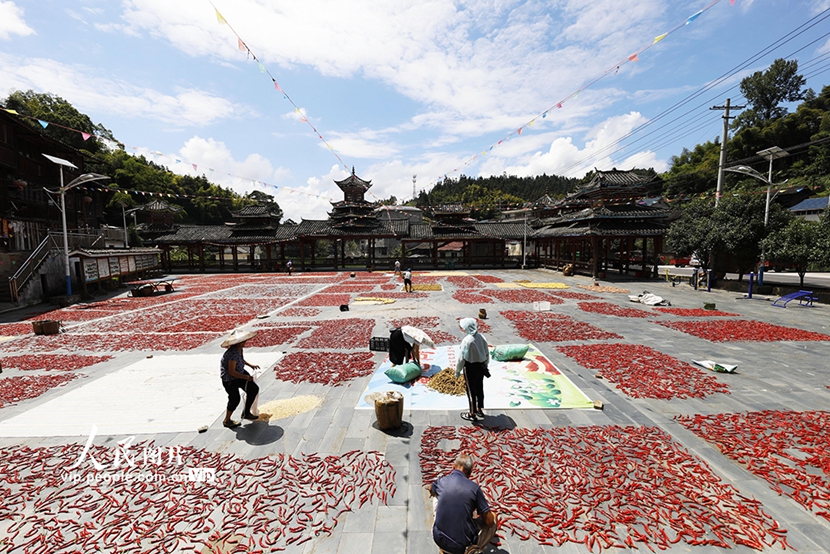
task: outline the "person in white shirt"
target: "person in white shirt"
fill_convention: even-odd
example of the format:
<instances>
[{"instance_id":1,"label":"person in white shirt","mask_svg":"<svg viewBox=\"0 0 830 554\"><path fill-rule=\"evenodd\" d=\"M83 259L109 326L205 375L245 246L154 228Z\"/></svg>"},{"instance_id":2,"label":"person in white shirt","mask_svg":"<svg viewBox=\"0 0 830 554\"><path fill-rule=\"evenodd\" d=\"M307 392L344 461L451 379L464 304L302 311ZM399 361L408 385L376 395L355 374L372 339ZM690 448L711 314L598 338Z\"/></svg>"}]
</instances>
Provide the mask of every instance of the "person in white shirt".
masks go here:
<instances>
[{"instance_id":1,"label":"person in white shirt","mask_svg":"<svg viewBox=\"0 0 830 554\"><path fill-rule=\"evenodd\" d=\"M403 275L404 281L404 286L405 292L413 292L412 283L412 275L411 268L407 268Z\"/></svg>"},{"instance_id":2,"label":"person in white shirt","mask_svg":"<svg viewBox=\"0 0 830 554\"><path fill-rule=\"evenodd\" d=\"M490 354L486 338L478 332L477 321L473 318L465 318L460 320L459 325L466 335L462 341L455 372L456 379L464 372L466 384L466 390L469 403L469 412L462 414L463 419L474 422L484 417L483 410L484 394L483 383L484 377L490 377L489 368Z\"/></svg>"}]
</instances>

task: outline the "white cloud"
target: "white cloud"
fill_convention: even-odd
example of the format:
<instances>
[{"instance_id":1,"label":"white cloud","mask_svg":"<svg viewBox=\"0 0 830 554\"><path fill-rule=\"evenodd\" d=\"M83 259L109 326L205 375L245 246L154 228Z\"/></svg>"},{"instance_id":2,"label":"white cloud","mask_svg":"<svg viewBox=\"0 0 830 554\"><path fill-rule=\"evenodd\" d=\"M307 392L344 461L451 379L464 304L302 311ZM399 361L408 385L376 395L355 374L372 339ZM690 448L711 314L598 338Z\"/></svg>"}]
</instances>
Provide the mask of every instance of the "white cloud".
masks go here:
<instances>
[{"instance_id":1,"label":"white cloud","mask_svg":"<svg viewBox=\"0 0 830 554\"><path fill-rule=\"evenodd\" d=\"M124 81L99 76L99 71L79 65L65 65L53 60L38 58L24 59L0 54L0 90L10 91L16 89L57 94L67 100L82 112L104 114L115 114L126 117L139 118L150 118L182 126L203 126L244 113L248 113L249 109L202 90L178 90L171 94L144 87L140 87Z\"/></svg>"},{"instance_id":2,"label":"white cloud","mask_svg":"<svg viewBox=\"0 0 830 554\"><path fill-rule=\"evenodd\" d=\"M5 40L11 39L12 35L26 36L35 34L34 30L26 24L23 18L24 14L23 9L16 5L14 1L9 0L7 1L0 1L0 39Z\"/></svg>"},{"instance_id":3,"label":"white cloud","mask_svg":"<svg viewBox=\"0 0 830 554\"><path fill-rule=\"evenodd\" d=\"M492 157L482 164L479 174L484 176L501 174L505 172L511 175L524 176L539 175L544 173L580 177L594 167L607 169L615 166L624 169L653 167L658 171L665 171L668 167L665 161L658 159L652 151L639 152L622 159L613 157L615 142L636 127L644 123L648 120L636 112L609 118L586 134L587 141L582 149L578 147L571 136L555 138L546 151L536 151L528 156L518 157L519 163L509 165L503 157Z\"/></svg>"},{"instance_id":4,"label":"white cloud","mask_svg":"<svg viewBox=\"0 0 830 554\"><path fill-rule=\"evenodd\" d=\"M220 12L267 68L310 66L322 75L346 78L358 75L379 81L436 112L449 111L455 118L487 125L487 120L545 109L552 100L563 98L604 69L627 57L649 33L666 8L660 0L643 0L622 10L617 0L596 0L587 5L580 0L569 0L560 11L525 0L456 3L450 0L420 0L332 2L325 0L268 4L251 0L239 0L233 3L217 3ZM123 19L136 30L164 38L190 55L243 63L245 59L230 28L219 24L211 7L197 1L127 0ZM576 44L565 44L562 32L576 39Z\"/></svg>"}]
</instances>

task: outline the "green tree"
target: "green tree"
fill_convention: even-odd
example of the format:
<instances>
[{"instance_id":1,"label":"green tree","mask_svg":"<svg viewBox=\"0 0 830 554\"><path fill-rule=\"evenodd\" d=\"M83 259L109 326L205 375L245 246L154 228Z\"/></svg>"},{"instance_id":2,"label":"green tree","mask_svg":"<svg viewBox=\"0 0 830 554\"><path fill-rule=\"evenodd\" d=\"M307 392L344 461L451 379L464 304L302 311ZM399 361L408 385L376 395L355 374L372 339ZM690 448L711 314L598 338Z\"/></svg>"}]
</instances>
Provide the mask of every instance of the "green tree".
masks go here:
<instances>
[{"instance_id":1,"label":"green tree","mask_svg":"<svg viewBox=\"0 0 830 554\"><path fill-rule=\"evenodd\" d=\"M805 77L798 74L798 62L794 60L776 59L766 71L758 71L743 79L740 84L740 90L751 107L740 114L733 124L736 128L756 127L763 127L772 121L787 115L787 109L781 106L782 103L799 101L806 99L806 93L803 89L806 83Z\"/></svg>"},{"instance_id":2,"label":"green tree","mask_svg":"<svg viewBox=\"0 0 830 554\"><path fill-rule=\"evenodd\" d=\"M708 199L698 199L690 202L684 207L681 217L670 226L666 242L670 250L678 257L686 257L694 254L699 259L704 270L709 269L710 258L718 243L718 239L715 228L712 224L714 211L714 204Z\"/></svg>"},{"instance_id":3,"label":"green tree","mask_svg":"<svg viewBox=\"0 0 830 554\"><path fill-rule=\"evenodd\" d=\"M45 93L36 93L30 90L24 92L16 90L2 101L6 108L14 110L20 114L57 125L49 125L44 129L38 121L26 119L27 123L51 137L79 150L85 150L94 154L106 150L99 141L91 138L85 140L78 131L91 135L100 136L115 142L112 132L100 124L95 124L87 115L80 112L67 101L56 95Z\"/></svg>"},{"instance_id":4,"label":"green tree","mask_svg":"<svg viewBox=\"0 0 830 554\"><path fill-rule=\"evenodd\" d=\"M794 268L800 277L800 286L803 287L805 274L811 265L822 263L826 256L826 251L821 248L823 242L821 236L823 230L821 223L807 221L802 218L794 218L784 227L770 234L763 242L766 252L766 257L771 260Z\"/></svg>"}]
</instances>

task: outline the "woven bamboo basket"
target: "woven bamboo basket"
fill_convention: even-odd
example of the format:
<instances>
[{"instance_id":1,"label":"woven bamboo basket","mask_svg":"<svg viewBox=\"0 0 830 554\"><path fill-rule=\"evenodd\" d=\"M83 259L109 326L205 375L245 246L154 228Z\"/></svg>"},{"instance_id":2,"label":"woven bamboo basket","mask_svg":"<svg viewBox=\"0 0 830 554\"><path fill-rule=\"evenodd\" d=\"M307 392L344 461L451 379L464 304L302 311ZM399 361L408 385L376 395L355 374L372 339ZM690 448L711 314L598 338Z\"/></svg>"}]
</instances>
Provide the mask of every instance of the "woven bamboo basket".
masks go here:
<instances>
[{"instance_id":1,"label":"woven bamboo basket","mask_svg":"<svg viewBox=\"0 0 830 554\"><path fill-rule=\"evenodd\" d=\"M398 429L402 426L403 404L403 395L394 392L375 399L375 411L379 429L384 430Z\"/></svg>"}]
</instances>

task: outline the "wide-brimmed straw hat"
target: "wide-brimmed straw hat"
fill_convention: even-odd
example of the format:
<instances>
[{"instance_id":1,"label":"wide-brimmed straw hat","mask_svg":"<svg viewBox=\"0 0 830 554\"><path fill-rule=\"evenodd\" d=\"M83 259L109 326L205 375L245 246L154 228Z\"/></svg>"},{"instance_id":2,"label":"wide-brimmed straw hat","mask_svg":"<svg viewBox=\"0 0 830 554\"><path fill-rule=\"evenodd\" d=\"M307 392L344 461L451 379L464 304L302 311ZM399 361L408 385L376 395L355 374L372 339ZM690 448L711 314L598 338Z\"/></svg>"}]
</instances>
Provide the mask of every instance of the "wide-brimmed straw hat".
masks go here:
<instances>
[{"instance_id":1,"label":"wide-brimmed straw hat","mask_svg":"<svg viewBox=\"0 0 830 554\"><path fill-rule=\"evenodd\" d=\"M223 342L221 345L222 348L229 348L229 347L237 344L242 343L252 338L256 335L256 331L243 331L236 328Z\"/></svg>"}]
</instances>

